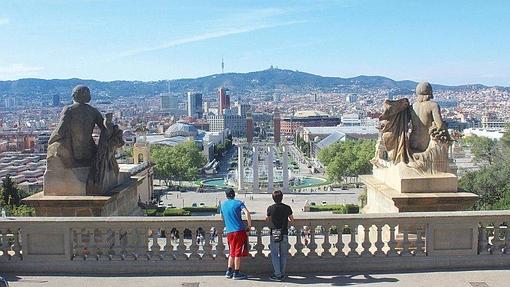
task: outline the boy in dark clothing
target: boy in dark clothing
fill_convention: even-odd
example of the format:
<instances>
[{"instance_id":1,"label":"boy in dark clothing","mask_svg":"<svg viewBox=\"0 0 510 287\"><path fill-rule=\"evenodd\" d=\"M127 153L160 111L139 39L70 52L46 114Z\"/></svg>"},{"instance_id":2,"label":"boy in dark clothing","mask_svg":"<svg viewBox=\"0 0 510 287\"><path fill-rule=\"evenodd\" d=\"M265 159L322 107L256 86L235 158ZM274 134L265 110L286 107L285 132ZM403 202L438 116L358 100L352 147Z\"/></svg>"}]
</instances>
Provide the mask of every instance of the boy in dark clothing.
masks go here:
<instances>
[{"instance_id":1,"label":"boy in dark clothing","mask_svg":"<svg viewBox=\"0 0 510 287\"><path fill-rule=\"evenodd\" d=\"M288 251L289 247L288 242L288 222L294 220L291 207L282 203L283 196L282 191L278 190L273 192L272 197L275 203L268 207L266 220L271 222L271 233L270 246L272 262L274 269L274 273L270 278L271 280L278 281L282 281L284 277Z\"/></svg>"}]
</instances>

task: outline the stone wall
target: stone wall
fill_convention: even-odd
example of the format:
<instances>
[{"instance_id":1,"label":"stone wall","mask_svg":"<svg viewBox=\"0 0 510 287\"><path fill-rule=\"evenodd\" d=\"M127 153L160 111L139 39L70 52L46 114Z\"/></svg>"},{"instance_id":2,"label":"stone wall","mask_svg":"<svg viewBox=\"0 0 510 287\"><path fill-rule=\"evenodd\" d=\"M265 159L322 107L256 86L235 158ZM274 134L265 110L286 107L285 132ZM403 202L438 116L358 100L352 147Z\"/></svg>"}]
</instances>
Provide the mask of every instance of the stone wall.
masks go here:
<instances>
[{"instance_id":1,"label":"stone wall","mask_svg":"<svg viewBox=\"0 0 510 287\"><path fill-rule=\"evenodd\" d=\"M200 274L204 272L224 272L227 260L228 248L223 230L223 222L217 217L147 217L9 218L0 221L0 267L3 272L34 273L51 272L65 274L69 272L96 274L173 274L177 273ZM424 269L454 269L471 268L510 267L510 230L507 225L510 211L488 212L454 212L332 215L301 217L291 223L288 272L325 272L402 271ZM250 255L243 263L243 269L250 273L271 273L268 223L262 218L254 218L254 227L250 233Z\"/></svg>"}]
</instances>

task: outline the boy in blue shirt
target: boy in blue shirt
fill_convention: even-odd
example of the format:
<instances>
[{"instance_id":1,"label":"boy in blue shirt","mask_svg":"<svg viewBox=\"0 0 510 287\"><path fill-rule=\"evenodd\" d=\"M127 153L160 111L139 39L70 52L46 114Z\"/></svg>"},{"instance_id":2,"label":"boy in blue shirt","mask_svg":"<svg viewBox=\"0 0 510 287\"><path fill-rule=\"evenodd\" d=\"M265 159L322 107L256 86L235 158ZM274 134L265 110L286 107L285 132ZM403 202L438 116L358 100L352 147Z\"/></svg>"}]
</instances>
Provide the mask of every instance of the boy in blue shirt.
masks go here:
<instances>
[{"instance_id":1,"label":"boy in blue shirt","mask_svg":"<svg viewBox=\"0 0 510 287\"><path fill-rule=\"evenodd\" d=\"M248 238L247 234L251 227L251 218L248 210L242 201L235 199L235 191L231 188L226 191L227 200L221 204L221 215L226 228L227 240L229 247L229 251L228 268L226 273L226 277L238 280L247 278L247 275L240 273L240 267L241 257L244 257L248 255L247 244ZM246 228L242 220L242 213L244 213L248 221L248 225Z\"/></svg>"}]
</instances>

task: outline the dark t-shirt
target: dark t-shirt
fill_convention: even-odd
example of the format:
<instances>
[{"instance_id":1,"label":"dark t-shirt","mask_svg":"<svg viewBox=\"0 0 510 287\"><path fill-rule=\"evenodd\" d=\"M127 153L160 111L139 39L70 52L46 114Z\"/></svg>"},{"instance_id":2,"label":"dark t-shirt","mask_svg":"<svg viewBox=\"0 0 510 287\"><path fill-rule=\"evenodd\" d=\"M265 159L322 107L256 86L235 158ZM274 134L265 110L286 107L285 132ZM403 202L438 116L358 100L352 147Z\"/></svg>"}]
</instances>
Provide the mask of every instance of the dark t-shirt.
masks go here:
<instances>
[{"instance_id":1,"label":"dark t-shirt","mask_svg":"<svg viewBox=\"0 0 510 287\"><path fill-rule=\"evenodd\" d=\"M292 211L291 207L285 204L281 203L277 203L268 207L267 212L267 216L270 216L272 224L271 225L271 229L282 229L282 235L288 235L288 218L291 214L292 216Z\"/></svg>"}]
</instances>

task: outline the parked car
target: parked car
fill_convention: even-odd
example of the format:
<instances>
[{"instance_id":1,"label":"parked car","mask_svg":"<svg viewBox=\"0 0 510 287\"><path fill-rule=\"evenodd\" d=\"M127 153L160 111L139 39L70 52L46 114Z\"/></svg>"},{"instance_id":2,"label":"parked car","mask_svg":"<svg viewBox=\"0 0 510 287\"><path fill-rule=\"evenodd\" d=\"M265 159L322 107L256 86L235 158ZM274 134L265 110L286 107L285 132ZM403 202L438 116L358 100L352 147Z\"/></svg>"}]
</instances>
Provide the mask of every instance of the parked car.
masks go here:
<instances>
[{"instance_id":1,"label":"parked car","mask_svg":"<svg viewBox=\"0 0 510 287\"><path fill-rule=\"evenodd\" d=\"M200 205L200 207L205 207L205 203L201 202Z\"/></svg>"},{"instance_id":2,"label":"parked car","mask_svg":"<svg viewBox=\"0 0 510 287\"><path fill-rule=\"evenodd\" d=\"M322 201L321 204L323 206L327 205L327 202L326 201Z\"/></svg>"},{"instance_id":3,"label":"parked car","mask_svg":"<svg viewBox=\"0 0 510 287\"><path fill-rule=\"evenodd\" d=\"M193 207L197 207L198 206L197 203L192 203L191 207L192 206Z\"/></svg>"},{"instance_id":4,"label":"parked car","mask_svg":"<svg viewBox=\"0 0 510 287\"><path fill-rule=\"evenodd\" d=\"M310 202L310 206L316 206L316 203L314 202Z\"/></svg>"}]
</instances>

